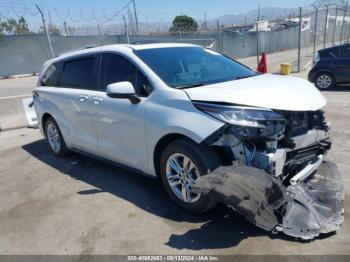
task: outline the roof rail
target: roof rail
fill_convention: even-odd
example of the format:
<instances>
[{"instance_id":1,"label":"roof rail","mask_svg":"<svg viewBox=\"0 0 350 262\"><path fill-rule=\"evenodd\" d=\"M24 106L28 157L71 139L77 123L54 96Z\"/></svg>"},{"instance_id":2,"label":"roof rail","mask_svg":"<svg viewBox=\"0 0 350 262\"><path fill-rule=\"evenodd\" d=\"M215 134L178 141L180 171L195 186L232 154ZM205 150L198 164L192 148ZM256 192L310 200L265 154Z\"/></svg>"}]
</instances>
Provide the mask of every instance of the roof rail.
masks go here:
<instances>
[{"instance_id":1,"label":"roof rail","mask_svg":"<svg viewBox=\"0 0 350 262\"><path fill-rule=\"evenodd\" d=\"M82 48L83 49L88 49L98 47L98 45L87 45Z\"/></svg>"},{"instance_id":2,"label":"roof rail","mask_svg":"<svg viewBox=\"0 0 350 262\"><path fill-rule=\"evenodd\" d=\"M78 49L69 50L61 53L55 56L58 57L62 55L77 51L88 49L99 47L98 45L87 45L83 47Z\"/></svg>"}]
</instances>

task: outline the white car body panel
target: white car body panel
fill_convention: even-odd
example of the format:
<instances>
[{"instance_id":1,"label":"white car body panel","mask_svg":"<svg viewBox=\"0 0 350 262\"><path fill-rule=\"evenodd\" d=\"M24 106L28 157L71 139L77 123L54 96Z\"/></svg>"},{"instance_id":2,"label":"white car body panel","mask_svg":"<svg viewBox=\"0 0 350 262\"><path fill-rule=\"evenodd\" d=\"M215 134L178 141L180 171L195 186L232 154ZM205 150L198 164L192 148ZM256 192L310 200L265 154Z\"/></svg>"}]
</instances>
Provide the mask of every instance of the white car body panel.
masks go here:
<instances>
[{"instance_id":1,"label":"white car body panel","mask_svg":"<svg viewBox=\"0 0 350 262\"><path fill-rule=\"evenodd\" d=\"M224 123L211 117L195 108L184 91L169 88L166 90L160 90L151 95L147 103L146 121L148 168L148 174L157 175L154 167L153 156L156 145L160 139L170 134L178 134L190 138L195 142L200 143L209 136L224 125Z\"/></svg>"},{"instance_id":2,"label":"white car body panel","mask_svg":"<svg viewBox=\"0 0 350 262\"><path fill-rule=\"evenodd\" d=\"M280 110L297 111L314 111L323 108L326 104L326 100L322 94L316 89L314 85L305 80L299 78L267 74L250 78L232 81L188 89L186 91L192 100L230 103L249 106Z\"/></svg>"},{"instance_id":3,"label":"white car body panel","mask_svg":"<svg viewBox=\"0 0 350 262\"><path fill-rule=\"evenodd\" d=\"M104 100L99 104L95 104L93 100L90 103L90 110L97 138L98 155L102 157L137 169L141 169L144 173L146 170L146 135L144 131L145 129L145 117L147 101L143 97L141 102L137 104L133 104L127 99L118 99L108 97L105 92L96 91L92 91L92 99L97 98Z\"/></svg>"},{"instance_id":4,"label":"white car body panel","mask_svg":"<svg viewBox=\"0 0 350 262\"><path fill-rule=\"evenodd\" d=\"M63 136L68 147L90 152L92 155L98 152L96 147L97 143L97 139L90 113L90 103L83 103L79 101L78 96L84 94L89 96L89 90L84 90L65 88L43 87L39 87L35 90L40 93L39 99L35 101L34 105L38 116L38 119L41 120L44 113L48 113L53 116L55 120L60 127ZM38 126L42 129L42 125Z\"/></svg>"},{"instance_id":5,"label":"white car body panel","mask_svg":"<svg viewBox=\"0 0 350 262\"><path fill-rule=\"evenodd\" d=\"M192 75L199 79L198 84L188 84L188 88L178 89L167 86L133 51L155 48L178 47L194 47L187 44L149 44L145 45L113 45L82 50L62 55L45 63L43 73L53 62L69 59L81 58L85 54L95 58L92 68L90 63L89 71L77 70L63 82L72 88L62 87L62 64L47 73L53 76L52 81L39 78L38 85L34 92L34 104L40 128L43 133L43 116L48 113L56 122L62 134L59 139L60 146L63 139L69 149L127 166L152 176L156 177L162 167L161 177L163 182L167 181L173 193L177 191L182 193L175 195L182 204L197 204L186 200L192 193L203 194L232 208L252 223L268 231L279 232L304 239L312 239L321 234L338 230L344 220L344 192L339 171L335 165L327 161L322 163L331 147L330 124L325 121L325 113L321 110L326 104L325 97L310 83L299 78L273 75L255 75L247 69L246 75L251 77L202 86L206 75L220 76L221 67L216 71L205 70L205 59L193 61L201 61L192 74L185 62L187 57L183 57L172 63L167 55L159 65L163 67L170 66L170 79L181 79L180 75ZM148 78L147 82L136 70L122 59L117 59L118 65L108 64L113 71L103 70L104 58L100 53L116 53L129 60ZM55 156L65 155L65 147L59 153L52 144L56 138L50 127L47 139ZM168 75L164 76L152 63L156 62L154 52L151 61L144 59L170 84ZM188 153L181 153L185 148L176 148L176 144L192 148ZM195 162L190 156L192 152L203 160ZM123 66L127 69L124 74L114 75ZM198 163L208 174L204 175L197 170ZM200 145L177 140L184 137ZM84 83L87 75L94 76L90 82ZM243 108L223 107L223 105L238 105ZM110 87L107 95L102 83ZM244 75L237 69L236 78ZM183 69L172 70L182 63ZM78 64L77 69L84 68L84 64ZM233 69L228 74L231 80ZM160 151L168 148L171 152ZM174 145L168 144L177 141Z\"/></svg>"},{"instance_id":6,"label":"white car body panel","mask_svg":"<svg viewBox=\"0 0 350 262\"><path fill-rule=\"evenodd\" d=\"M150 96L146 98L142 98L140 103L135 105L126 99L109 98L104 92L64 88L37 87L36 91L40 93L40 98L36 100L35 106L40 122L44 113L48 113L54 117L60 127L68 147L82 150L125 165L130 166L150 175L156 176L153 156L156 145L165 136L171 134L178 134L189 138L198 143L204 140L225 124L196 109L191 100L233 103L250 106L286 110L316 110L321 108L327 103L322 95L310 84L303 80L295 78L270 75L264 75L184 90L170 88L140 59L133 53L133 49L138 50L150 48L157 48L195 46L187 44L147 44L145 45L113 45L81 50L63 55L48 61L44 65L43 72L54 62L87 54L105 52L112 52L123 55L135 63L147 76L154 89ZM83 105L77 101L76 97L82 94L89 95L89 102ZM92 97L101 97L105 101L100 105L94 105ZM78 119L77 112L84 113ZM60 99L60 96L65 96L67 100Z\"/></svg>"},{"instance_id":7,"label":"white car body panel","mask_svg":"<svg viewBox=\"0 0 350 262\"><path fill-rule=\"evenodd\" d=\"M105 92L90 90L68 89L70 88L37 87L36 91L40 93L40 98L36 100L35 107L40 121L45 113L48 113L54 117L60 127L68 148L77 149L136 169L152 176L156 176L153 159L154 149L161 138L169 134L178 134L189 138L199 143L225 124L211 117L195 108L184 90L178 90L167 87L154 72L145 65L132 51L128 45L113 45L77 51L73 53L62 55L45 63L43 72L54 62L86 54L102 52L110 52L120 54L130 59L147 75L154 89L150 96L146 98L141 98L141 103L133 104L127 99L118 99L108 97ZM73 108L83 113L85 123L74 121ZM148 45L142 45L142 48L153 48L175 46L172 44L152 44ZM89 95L89 101L84 104L78 102L78 95ZM103 103L95 105L92 98L103 98ZM61 102L60 94L65 94L66 100ZM185 44L176 44L176 46L194 46ZM132 46L140 50L141 46ZM39 127L42 131L42 123Z\"/></svg>"}]
</instances>

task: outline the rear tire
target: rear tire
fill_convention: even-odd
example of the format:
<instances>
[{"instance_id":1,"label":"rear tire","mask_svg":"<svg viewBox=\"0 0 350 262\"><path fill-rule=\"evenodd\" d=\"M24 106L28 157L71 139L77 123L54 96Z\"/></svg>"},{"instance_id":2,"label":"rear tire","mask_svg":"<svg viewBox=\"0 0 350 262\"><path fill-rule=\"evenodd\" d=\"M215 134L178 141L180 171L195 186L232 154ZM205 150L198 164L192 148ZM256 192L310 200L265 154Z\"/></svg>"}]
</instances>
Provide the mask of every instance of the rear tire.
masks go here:
<instances>
[{"instance_id":1,"label":"rear tire","mask_svg":"<svg viewBox=\"0 0 350 262\"><path fill-rule=\"evenodd\" d=\"M49 149L54 155L58 157L62 157L66 156L69 152L69 151L66 146L64 139L60 130L57 124L54 120L54 119L50 117L45 121L44 125L44 129L46 137L47 142L49 147Z\"/></svg>"},{"instance_id":2,"label":"rear tire","mask_svg":"<svg viewBox=\"0 0 350 262\"><path fill-rule=\"evenodd\" d=\"M207 196L191 192L191 187L200 176L207 175L221 165L221 162L217 154L211 149L197 144L187 139L180 139L169 144L165 149L162 154L160 162L160 174L163 186L168 195L175 203L192 213L202 213L207 211L216 205L216 201Z\"/></svg>"},{"instance_id":3,"label":"rear tire","mask_svg":"<svg viewBox=\"0 0 350 262\"><path fill-rule=\"evenodd\" d=\"M329 73L319 73L315 78L315 82L314 80L316 87L320 90L328 90L334 88L336 83L335 80L335 78Z\"/></svg>"}]
</instances>

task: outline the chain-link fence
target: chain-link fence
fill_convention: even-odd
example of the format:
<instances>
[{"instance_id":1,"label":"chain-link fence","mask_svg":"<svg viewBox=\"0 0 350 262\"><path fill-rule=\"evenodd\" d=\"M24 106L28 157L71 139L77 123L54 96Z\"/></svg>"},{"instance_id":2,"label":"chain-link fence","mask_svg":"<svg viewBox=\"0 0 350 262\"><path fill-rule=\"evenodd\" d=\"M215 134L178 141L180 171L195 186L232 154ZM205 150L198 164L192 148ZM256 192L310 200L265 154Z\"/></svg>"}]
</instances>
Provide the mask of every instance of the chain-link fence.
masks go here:
<instances>
[{"instance_id":1,"label":"chain-link fence","mask_svg":"<svg viewBox=\"0 0 350 262\"><path fill-rule=\"evenodd\" d=\"M280 63L286 62L293 64L293 71L301 71L311 64L315 52L322 48L349 42L350 34L350 12L343 8L330 7L317 9L301 9L293 12L288 16L271 19L258 19L256 23L227 27L216 23L208 32L208 28L194 32L172 32L140 34L126 28L118 34L110 35L101 35L103 31L102 27L93 35L77 36L73 34L55 35L52 31L50 35L54 56L69 51L83 48L89 45L99 45L123 43L137 43L174 42L193 43L214 49L233 58L242 58L252 68L256 66L258 59L262 52L270 53L269 62L274 65L269 71L275 73L278 69ZM0 36L0 76L39 72L43 62L51 57L49 46L45 34L28 34L25 35Z\"/></svg>"},{"instance_id":2,"label":"chain-link fence","mask_svg":"<svg viewBox=\"0 0 350 262\"><path fill-rule=\"evenodd\" d=\"M45 35L20 35L15 36L0 36L0 77L22 74L35 73L40 72L43 63L51 57L48 41ZM113 36L50 36L54 56L56 56L69 51L81 49L88 46L99 46L113 44L127 43L126 35L115 35ZM209 32L204 34L196 33L182 33L180 37L178 34L137 35L129 36L129 42L133 44L153 43L162 42L172 42L191 43L208 47L215 46L217 36L216 32Z\"/></svg>"},{"instance_id":3,"label":"chain-link fence","mask_svg":"<svg viewBox=\"0 0 350 262\"><path fill-rule=\"evenodd\" d=\"M301 18L302 24L301 45L300 66L300 70L305 69L312 61L317 50L349 42L350 30L350 12L344 9L335 7L329 7L327 8L317 9L311 13L307 14L302 14Z\"/></svg>"}]
</instances>

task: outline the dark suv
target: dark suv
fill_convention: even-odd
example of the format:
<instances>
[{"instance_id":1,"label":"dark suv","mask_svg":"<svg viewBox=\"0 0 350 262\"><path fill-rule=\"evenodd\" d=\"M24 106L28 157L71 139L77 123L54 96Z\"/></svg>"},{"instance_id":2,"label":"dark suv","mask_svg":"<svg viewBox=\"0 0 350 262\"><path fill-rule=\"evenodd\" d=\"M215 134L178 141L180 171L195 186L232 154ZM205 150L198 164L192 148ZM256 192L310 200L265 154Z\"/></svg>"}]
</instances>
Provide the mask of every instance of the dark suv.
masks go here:
<instances>
[{"instance_id":1,"label":"dark suv","mask_svg":"<svg viewBox=\"0 0 350 262\"><path fill-rule=\"evenodd\" d=\"M332 47L327 49L319 50L315 56L314 61L314 65L309 73L308 77L309 81L313 82L320 89L329 89L333 87L338 84L350 84L350 44L344 44L344 45Z\"/></svg>"}]
</instances>

